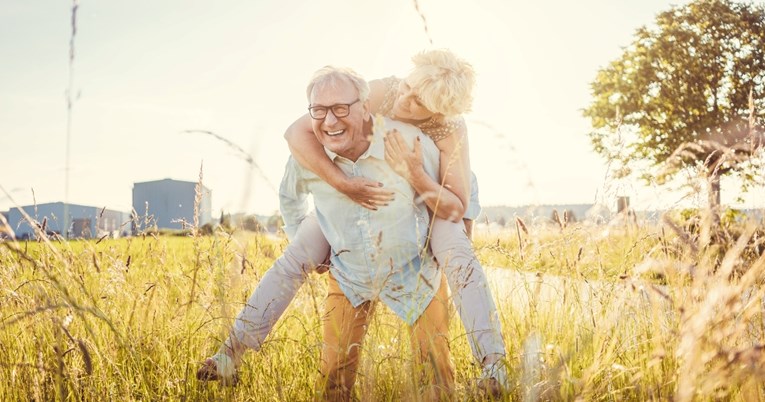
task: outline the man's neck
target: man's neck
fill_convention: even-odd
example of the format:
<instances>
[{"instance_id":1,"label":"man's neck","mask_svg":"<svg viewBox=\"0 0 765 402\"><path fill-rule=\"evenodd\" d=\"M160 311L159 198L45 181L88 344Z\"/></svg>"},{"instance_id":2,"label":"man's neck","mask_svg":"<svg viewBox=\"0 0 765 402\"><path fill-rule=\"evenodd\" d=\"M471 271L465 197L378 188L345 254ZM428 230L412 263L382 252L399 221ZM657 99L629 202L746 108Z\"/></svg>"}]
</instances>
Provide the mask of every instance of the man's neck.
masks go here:
<instances>
[{"instance_id":1,"label":"man's neck","mask_svg":"<svg viewBox=\"0 0 765 402\"><path fill-rule=\"evenodd\" d=\"M337 155L352 161L355 162L368 150L372 140L373 132L373 123L371 117L365 121L363 127L364 137L357 139L357 144L354 144L353 148L343 153L338 153Z\"/></svg>"}]
</instances>

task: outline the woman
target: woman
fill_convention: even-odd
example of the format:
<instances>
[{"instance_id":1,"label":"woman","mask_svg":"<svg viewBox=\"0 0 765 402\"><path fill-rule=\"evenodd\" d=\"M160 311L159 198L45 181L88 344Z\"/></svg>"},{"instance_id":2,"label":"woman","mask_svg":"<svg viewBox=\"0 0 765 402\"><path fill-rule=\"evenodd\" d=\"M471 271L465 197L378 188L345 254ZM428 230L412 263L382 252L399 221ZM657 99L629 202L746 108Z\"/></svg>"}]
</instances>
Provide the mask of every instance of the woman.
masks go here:
<instances>
[{"instance_id":1,"label":"woman","mask_svg":"<svg viewBox=\"0 0 765 402\"><path fill-rule=\"evenodd\" d=\"M470 209L471 179L468 154L467 133L461 114L469 110L474 77L472 66L445 49L419 53L413 59L415 67L406 79L391 77L370 82L369 103L372 111L415 125L434 140L441 153L440 162L441 184L424 174L418 143L411 151L397 132L389 133L386 139L386 159L396 171L412 185L435 216L431 224L431 248L437 260L445 269L455 304L465 327L474 356L484 368L481 385L494 394L507 385L507 372L500 361L506 350L500 332L497 312L483 271L475 256L467 234L479 209L476 201ZM283 255L265 275L236 321L231 335L216 355L206 361L197 376L203 379L232 379L246 347L258 349L272 327L305 279L305 268L324 260L330 249L314 218L306 218ZM348 178L328 158L312 132L310 116L306 114L291 125L285 135L294 157L304 166L358 203L372 210L383 207L394 196L380 184L361 178Z\"/></svg>"},{"instance_id":2,"label":"woman","mask_svg":"<svg viewBox=\"0 0 765 402\"><path fill-rule=\"evenodd\" d=\"M472 222L480 210L476 202L472 210L469 209L471 179L466 126L461 114L469 110L472 100L471 93L474 82L472 67L447 50L434 50L417 54L413 59L415 67L406 79L391 77L379 80L370 81L370 107L372 112L415 125L432 138L441 152L441 178L447 191L441 191L441 184L418 176L411 182L420 195L428 195L424 200L437 217L454 221L466 216L465 222L468 233L472 234ZM293 156L304 166L311 170L338 190L365 207L374 210L383 205L394 195L381 187L381 183L373 182L359 177L349 178L326 157L322 147L315 138L311 128L310 117L305 115L291 126L285 135ZM396 135L386 148L386 154L392 158L394 168L421 170L422 164L412 152L405 152L400 136Z\"/></svg>"}]
</instances>

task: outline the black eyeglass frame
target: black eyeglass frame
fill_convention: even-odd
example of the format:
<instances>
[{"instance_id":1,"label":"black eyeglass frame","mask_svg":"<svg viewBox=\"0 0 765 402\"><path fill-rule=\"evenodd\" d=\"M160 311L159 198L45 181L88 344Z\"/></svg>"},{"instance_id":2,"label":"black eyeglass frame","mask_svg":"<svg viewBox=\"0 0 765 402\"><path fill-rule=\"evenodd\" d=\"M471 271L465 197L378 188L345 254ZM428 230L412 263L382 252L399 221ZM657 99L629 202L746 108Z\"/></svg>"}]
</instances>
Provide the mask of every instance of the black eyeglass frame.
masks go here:
<instances>
[{"instance_id":1,"label":"black eyeglass frame","mask_svg":"<svg viewBox=\"0 0 765 402\"><path fill-rule=\"evenodd\" d=\"M309 112L310 117L316 120L322 120L326 118L328 112L331 110L333 114L336 118L341 118L346 117L350 114L350 110L351 106L359 102L360 100L358 97L356 100L350 103L344 104L336 104L328 106L310 106L307 108ZM320 116L317 117L315 114L317 111L320 112Z\"/></svg>"}]
</instances>

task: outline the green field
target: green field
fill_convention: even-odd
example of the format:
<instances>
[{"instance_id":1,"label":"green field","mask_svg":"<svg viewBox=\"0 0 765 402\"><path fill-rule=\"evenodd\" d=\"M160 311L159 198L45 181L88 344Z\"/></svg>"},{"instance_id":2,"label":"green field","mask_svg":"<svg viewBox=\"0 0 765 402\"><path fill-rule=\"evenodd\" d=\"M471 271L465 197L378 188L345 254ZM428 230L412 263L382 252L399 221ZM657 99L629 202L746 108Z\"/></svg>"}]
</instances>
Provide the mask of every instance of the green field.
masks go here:
<instances>
[{"instance_id":1,"label":"green field","mask_svg":"<svg viewBox=\"0 0 765 402\"><path fill-rule=\"evenodd\" d=\"M102 241L2 242L0 251L0 400L255 400L311 400L317 374L321 337L319 316L326 291L326 277L313 274L262 350L247 354L239 386L232 388L198 382L194 375L200 361L214 352L232 320L267 268L286 246L286 241L249 233L220 234L204 237L151 236ZM763 346L762 283L765 261L750 251L758 233L744 227L742 244L710 245L703 233L696 237L669 225L650 227L625 223L609 226L534 227L498 233L478 233L475 244L480 259L488 269L498 303L516 389L505 400L755 400L765 398ZM406 328L386 308L378 309L366 341L356 392L360 400L416 400L416 386L412 380ZM457 372L458 400L479 399L473 386L480 370L473 362L460 321L455 316L451 323L452 349Z\"/></svg>"}]
</instances>

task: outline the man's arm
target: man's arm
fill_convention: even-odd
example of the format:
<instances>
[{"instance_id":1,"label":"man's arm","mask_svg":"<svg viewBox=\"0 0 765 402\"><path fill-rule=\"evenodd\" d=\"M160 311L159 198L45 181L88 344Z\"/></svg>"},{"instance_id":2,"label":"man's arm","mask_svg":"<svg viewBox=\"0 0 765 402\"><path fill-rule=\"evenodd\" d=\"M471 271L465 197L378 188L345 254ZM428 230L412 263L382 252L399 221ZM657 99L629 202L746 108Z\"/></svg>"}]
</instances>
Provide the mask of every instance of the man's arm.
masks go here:
<instances>
[{"instance_id":1,"label":"man's arm","mask_svg":"<svg viewBox=\"0 0 765 402\"><path fill-rule=\"evenodd\" d=\"M305 182L301 177L301 168L294 158L290 157L285 167L285 171L280 186L279 194L281 214L285 224L284 228L285 232L290 240L294 237L298 227L308 213L307 190L305 187Z\"/></svg>"}]
</instances>

